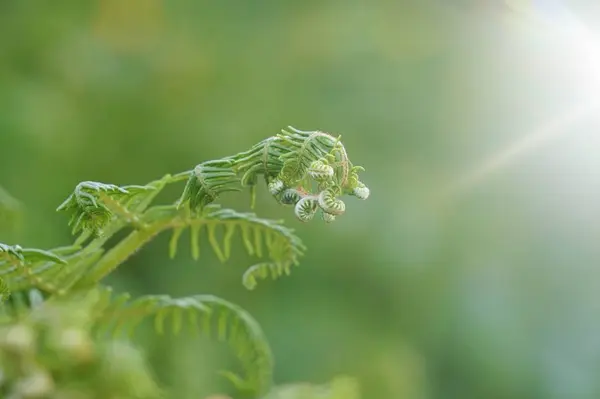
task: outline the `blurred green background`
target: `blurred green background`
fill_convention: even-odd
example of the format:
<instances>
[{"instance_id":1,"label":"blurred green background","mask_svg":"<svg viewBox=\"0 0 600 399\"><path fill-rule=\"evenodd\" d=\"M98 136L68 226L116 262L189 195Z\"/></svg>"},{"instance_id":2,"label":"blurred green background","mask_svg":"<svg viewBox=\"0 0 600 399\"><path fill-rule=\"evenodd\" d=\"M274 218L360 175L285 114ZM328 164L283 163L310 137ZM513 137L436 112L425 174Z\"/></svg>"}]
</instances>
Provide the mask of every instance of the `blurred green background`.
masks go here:
<instances>
[{"instance_id":1,"label":"blurred green background","mask_svg":"<svg viewBox=\"0 0 600 399\"><path fill-rule=\"evenodd\" d=\"M142 184L166 174L189 169L202 161L239 152L286 126L341 134L352 161L367 168L361 177L371 190L369 201L347 200L347 213L332 225L297 223L290 210L277 207L267 193L260 192L257 211L261 217L286 218L310 249L289 278L261 283L252 293L241 286L241 273L253 261L242 255L221 266L206 246L198 263L183 250L173 262L167 257L167 236L160 236L109 278L111 285L137 294L162 293L177 296L210 292L242 305L260 321L276 353L276 382L324 382L341 373L359 377L365 399L600 398L600 171L597 108L589 108L598 94L597 10L592 2L459 0L367 1L209 1L113 0L36 2L2 0L0 12L0 184L24 204L24 218L18 231L1 231L0 241L44 248L67 244L71 241L66 216L53 212L79 181L90 180L119 184ZM181 398L196 398L225 388L213 373L224 361L218 346L194 337L158 338L148 332L141 337L159 380ZM247 194L225 198L226 205L248 210ZM182 186L169 192L175 200Z\"/></svg>"}]
</instances>

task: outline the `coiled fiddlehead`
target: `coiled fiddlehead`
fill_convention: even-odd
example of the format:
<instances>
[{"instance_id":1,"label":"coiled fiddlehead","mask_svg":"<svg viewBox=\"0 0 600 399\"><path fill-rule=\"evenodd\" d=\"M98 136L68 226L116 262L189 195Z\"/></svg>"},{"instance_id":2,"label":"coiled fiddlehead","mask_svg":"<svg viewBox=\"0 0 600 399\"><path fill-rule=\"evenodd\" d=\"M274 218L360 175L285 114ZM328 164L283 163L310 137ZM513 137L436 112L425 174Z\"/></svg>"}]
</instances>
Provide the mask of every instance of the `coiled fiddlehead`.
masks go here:
<instances>
[{"instance_id":1,"label":"coiled fiddlehead","mask_svg":"<svg viewBox=\"0 0 600 399\"><path fill-rule=\"evenodd\" d=\"M279 199L280 203L284 205L296 205L296 203L302 199L305 194L296 189L286 189L281 195Z\"/></svg>"},{"instance_id":2,"label":"coiled fiddlehead","mask_svg":"<svg viewBox=\"0 0 600 399\"><path fill-rule=\"evenodd\" d=\"M359 166L353 166L340 139L320 131L301 131L290 126L279 134L259 142L247 151L216 161L208 161L197 166L191 174L179 204L188 203L191 210L202 209L213 201L222 193L229 191L238 191L237 185L254 188L260 175L264 177L270 193L283 205L295 205L294 212L299 220L305 222L311 220L316 212L315 199L318 207L331 216L323 216L323 220L329 223L335 220L334 216L342 215L345 211L345 203L337 197L348 194L364 199L369 197L369 189L358 179L358 172L365 170Z\"/></svg>"},{"instance_id":3,"label":"coiled fiddlehead","mask_svg":"<svg viewBox=\"0 0 600 399\"><path fill-rule=\"evenodd\" d=\"M334 175L334 170L331 166L327 164L325 160L317 160L312 162L308 170L309 175L316 181L321 182L325 182L330 180Z\"/></svg>"},{"instance_id":4,"label":"coiled fiddlehead","mask_svg":"<svg viewBox=\"0 0 600 399\"><path fill-rule=\"evenodd\" d=\"M319 194L318 201L319 205L323 211L332 215L342 215L345 211L345 205L343 201L336 198L335 191L330 188L324 190Z\"/></svg>"},{"instance_id":5,"label":"coiled fiddlehead","mask_svg":"<svg viewBox=\"0 0 600 399\"><path fill-rule=\"evenodd\" d=\"M303 222L307 222L312 220L318 209L318 201L313 197L306 196L297 202L295 209L295 213L298 219Z\"/></svg>"}]
</instances>

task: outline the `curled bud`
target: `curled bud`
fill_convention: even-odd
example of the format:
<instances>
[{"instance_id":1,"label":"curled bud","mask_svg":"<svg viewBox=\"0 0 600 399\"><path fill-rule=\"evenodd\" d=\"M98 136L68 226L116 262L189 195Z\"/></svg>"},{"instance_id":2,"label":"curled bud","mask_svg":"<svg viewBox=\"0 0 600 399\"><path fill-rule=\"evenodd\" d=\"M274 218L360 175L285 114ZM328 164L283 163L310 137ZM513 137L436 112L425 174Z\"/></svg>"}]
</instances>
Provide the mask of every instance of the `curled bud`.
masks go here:
<instances>
[{"instance_id":1,"label":"curled bud","mask_svg":"<svg viewBox=\"0 0 600 399\"><path fill-rule=\"evenodd\" d=\"M369 197L370 193L370 191L368 187L361 182L358 182L358 185L353 189L352 194L360 199L365 200Z\"/></svg>"},{"instance_id":2,"label":"curled bud","mask_svg":"<svg viewBox=\"0 0 600 399\"><path fill-rule=\"evenodd\" d=\"M336 218L337 217L329 213L323 211L322 213L321 211L322 220L326 223L330 223L335 221Z\"/></svg>"},{"instance_id":3,"label":"curled bud","mask_svg":"<svg viewBox=\"0 0 600 399\"><path fill-rule=\"evenodd\" d=\"M329 180L334 174L334 170L331 166L326 164L322 160L317 160L312 162L308 170L309 175L315 180L320 182Z\"/></svg>"},{"instance_id":4,"label":"curled bud","mask_svg":"<svg viewBox=\"0 0 600 399\"><path fill-rule=\"evenodd\" d=\"M276 195L282 192L284 188L284 186L283 182L279 179L275 179L268 184L268 188L269 190L272 195Z\"/></svg>"},{"instance_id":5,"label":"curled bud","mask_svg":"<svg viewBox=\"0 0 600 399\"><path fill-rule=\"evenodd\" d=\"M313 197L307 197L309 196L303 198L298 201L295 207L295 213L298 219L303 222L307 222L311 220L314 216L318 208L318 204L317 200Z\"/></svg>"},{"instance_id":6,"label":"curled bud","mask_svg":"<svg viewBox=\"0 0 600 399\"><path fill-rule=\"evenodd\" d=\"M323 209L324 212L334 215L342 215L345 211L345 203L339 199L337 199L331 189L325 189L319 194L318 201L319 206Z\"/></svg>"},{"instance_id":7,"label":"curled bud","mask_svg":"<svg viewBox=\"0 0 600 399\"><path fill-rule=\"evenodd\" d=\"M302 197L302 196L298 190L294 189L286 189L282 194L280 198L280 202L285 205L295 205Z\"/></svg>"}]
</instances>

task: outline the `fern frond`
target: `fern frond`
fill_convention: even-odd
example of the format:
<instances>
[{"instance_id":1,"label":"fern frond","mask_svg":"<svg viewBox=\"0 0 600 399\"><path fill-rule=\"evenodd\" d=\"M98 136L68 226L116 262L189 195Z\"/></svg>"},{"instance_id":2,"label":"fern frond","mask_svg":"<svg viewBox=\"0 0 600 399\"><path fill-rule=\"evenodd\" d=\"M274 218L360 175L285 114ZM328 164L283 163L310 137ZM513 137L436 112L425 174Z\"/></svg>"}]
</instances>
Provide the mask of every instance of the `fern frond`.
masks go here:
<instances>
[{"instance_id":1,"label":"fern frond","mask_svg":"<svg viewBox=\"0 0 600 399\"><path fill-rule=\"evenodd\" d=\"M316 198L310 196L306 196L299 200L296 204L295 209L295 213L298 219L303 222L307 222L312 220L318 209L319 203Z\"/></svg>"},{"instance_id":2,"label":"fern frond","mask_svg":"<svg viewBox=\"0 0 600 399\"><path fill-rule=\"evenodd\" d=\"M338 141L339 140L325 133L318 131L309 132L301 131L289 126L287 130L283 129L279 137L287 144L289 148L288 152L282 155L281 159L284 163L279 176L282 181L289 187L293 186L301 182L305 177L312 163L324 157L331 152Z\"/></svg>"},{"instance_id":3,"label":"fern frond","mask_svg":"<svg viewBox=\"0 0 600 399\"><path fill-rule=\"evenodd\" d=\"M182 298L172 298L168 296L144 296L130 301L128 293L112 297L112 289L106 288L101 291L101 296L95 311L98 315L97 326L101 332L112 332L117 335L124 333L130 335L143 320L153 318L157 332L163 334L168 323L173 333L177 334L182 330L184 324L195 330L216 338L227 343L240 361L243 372L242 377L230 372L221 373L235 383L238 389L255 398L265 394L269 390L272 380L273 359L271 351L263 332L257 322L244 310L238 306L212 295L199 295Z\"/></svg>"},{"instance_id":4,"label":"fern frond","mask_svg":"<svg viewBox=\"0 0 600 399\"><path fill-rule=\"evenodd\" d=\"M191 209L201 209L215 200L223 193L233 191L240 191L240 189L234 186L240 184L236 174L231 167L231 162L226 159L223 160L209 161L196 166L193 172L190 176L179 202L180 206L187 202Z\"/></svg>"},{"instance_id":5,"label":"fern frond","mask_svg":"<svg viewBox=\"0 0 600 399\"><path fill-rule=\"evenodd\" d=\"M259 175L263 175L271 193L281 204L296 204L302 199L291 195L293 191L305 193L301 196L321 197L319 204L323 211L333 216L343 214L346 205L336 197L345 194L350 194L365 200L369 195L368 189L358 178L358 172L365 169L359 166L353 166L340 139L320 131L302 131L290 126L279 134L259 142L248 150L222 159L205 162L198 165L190 175L178 205L188 203L191 210L200 210L214 201L222 193L229 191L239 191L241 187L250 187L253 207L255 188ZM305 213L296 208L296 214L301 221L311 220L314 212ZM318 191L312 194L312 186L316 182ZM336 219L329 216L324 216L327 223Z\"/></svg>"},{"instance_id":6,"label":"fern frond","mask_svg":"<svg viewBox=\"0 0 600 399\"><path fill-rule=\"evenodd\" d=\"M277 137L270 137L253 146L250 150L236 155L230 158L233 163L233 168L236 172L242 174L242 186L250 186L256 184L258 176L262 174L267 183L273 178L277 176L283 166L283 162L280 157L289 150L281 138Z\"/></svg>"},{"instance_id":7,"label":"fern frond","mask_svg":"<svg viewBox=\"0 0 600 399\"><path fill-rule=\"evenodd\" d=\"M335 216L343 214L345 211L345 204L341 199L336 198L336 193L334 189L329 188L322 191L321 192L318 198L318 203L322 210L327 213L331 214Z\"/></svg>"},{"instance_id":8,"label":"fern frond","mask_svg":"<svg viewBox=\"0 0 600 399\"><path fill-rule=\"evenodd\" d=\"M290 273L291 267L299 263L298 259L303 255L306 249L300 238L294 234L294 230L283 225L281 221L277 221L260 218L252 213L243 213L228 209L223 209L213 204L200 215L186 214L179 213L178 219L172 214L165 213L163 217L174 219L172 224L173 232L169 247L170 256L174 257L177 252L177 244L184 230L189 227L191 234L192 255L196 260L199 256L199 248L201 237L206 236L211 247L221 262L225 262L230 257L233 240L236 235L241 236L243 244L249 255L261 258L266 256L270 261L263 264L268 266L253 266L244 274L243 283L249 290L256 287L256 278L262 278L266 277L264 270L268 269L272 277L276 278Z\"/></svg>"},{"instance_id":9,"label":"fern frond","mask_svg":"<svg viewBox=\"0 0 600 399\"><path fill-rule=\"evenodd\" d=\"M86 181L78 184L73 192L57 209L57 211L70 211L72 215L69 224L72 228L73 235L83 231L88 231L97 236L102 235L102 229L110 222L113 217L118 216L130 223L137 224L137 216L129 211L127 208L129 202L133 201L136 195L154 189L149 186L127 186L121 187L111 184L107 184L96 182Z\"/></svg>"}]
</instances>

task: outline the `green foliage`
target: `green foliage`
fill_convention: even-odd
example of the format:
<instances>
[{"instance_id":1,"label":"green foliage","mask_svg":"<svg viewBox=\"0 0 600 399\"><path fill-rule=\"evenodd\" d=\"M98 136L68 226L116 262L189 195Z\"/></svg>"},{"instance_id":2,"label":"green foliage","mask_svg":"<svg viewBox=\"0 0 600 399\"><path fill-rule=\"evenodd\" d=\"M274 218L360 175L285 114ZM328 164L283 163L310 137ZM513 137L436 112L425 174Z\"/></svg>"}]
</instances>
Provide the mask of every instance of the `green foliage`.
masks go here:
<instances>
[{"instance_id":1,"label":"green foliage","mask_svg":"<svg viewBox=\"0 0 600 399\"><path fill-rule=\"evenodd\" d=\"M38 270L51 269L59 269L68 263L53 252L35 249L22 248L18 245L11 246L0 243L0 270L1 286L5 289L1 292L5 293L9 290L13 291L33 287L41 288L51 292L57 291L55 285L47 284L39 275Z\"/></svg>"},{"instance_id":2,"label":"green foliage","mask_svg":"<svg viewBox=\"0 0 600 399\"><path fill-rule=\"evenodd\" d=\"M29 338L18 362L31 362L32 374L9 370L3 389L12 398L33 397L22 390L24 381L39 381L41 398L61 391L52 398L71 398L63 392L75 384L78 398L95 398L100 391L104 398L150 398L158 394L137 353L124 346L125 358L117 361L111 357L120 355L88 337L91 331L132 332L141 321L152 318L159 333L169 324L176 334L186 325L227 343L239 360L242 373L222 372L235 386L239 394L249 398L291 398L290 393L272 391L273 356L265 336L257 322L243 308L211 295L198 295L178 299L160 295L150 295L131 300L128 294L113 295L111 290L100 285L103 279L159 234L168 231L172 234L169 249L170 257L176 256L180 236L189 229L192 258L199 259L200 243L204 236L219 260L225 262L230 258L235 236L240 237L246 253L261 260L245 270L242 279L245 288L254 289L260 279L288 276L306 250L300 238L280 221L259 218L256 214L225 209L214 203L222 194L249 188L254 195L260 174L279 205L292 206L299 221L309 221L320 210L324 221L329 222L345 212L345 203L339 198L347 193L366 200L370 190L357 178L361 168L352 165L340 140L323 132L305 132L290 127L278 135L264 140L245 152L232 156L199 164L193 170L174 175L169 175L143 186L122 186L88 181L78 184L73 192L57 209L69 213L73 235L79 235L73 245L50 250L28 249L15 245L0 244L0 275L4 289L12 292L10 299L1 306L0 319L6 327L7 353L0 352L0 367L10 369L12 329L17 328ZM63 333L63 319L81 312L86 315L74 323L78 337L94 355L85 367L91 374L85 376L81 387L71 380L79 375L76 371L65 377L65 368L76 367L70 358L63 358L62 349L46 339ZM181 198L172 204L160 205L153 204L155 198L167 185L187 181ZM345 396L336 384L328 390L307 391L297 398L332 399ZM138 375L111 371L106 365L110 360L135 365ZM124 231L124 237L109 248L110 239ZM123 393L131 383L139 387L139 392ZM107 386L98 389L96 378L107 379ZM57 353L42 352L46 345Z\"/></svg>"},{"instance_id":3,"label":"green foliage","mask_svg":"<svg viewBox=\"0 0 600 399\"><path fill-rule=\"evenodd\" d=\"M2 372L0 383L1 398L111 399L131 398L146 399L159 399L162 395L141 353L129 344L123 342L94 340L91 331L93 324L90 302L47 301L32 309L22 320L0 327L0 368Z\"/></svg>"},{"instance_id":4,"label":"green foliage","mask_svg":"<svg viewBox=\"0 0 600 399\"><path fill-rule=\"evenodd\" d=\"M271 351L265 336L257 322L242 308L212 295L198 295L182 298L173 298L162 295L142 296L130 302L128 293L112 298L110 289L103 289L95 309L97 327L103 332L112 331L117 335L125 331L130 335L138 324L147 318L153 318L156 331L162 334L165 330L166 325L170 323L171 331L177 335L186 325L193 331L201 331L209 336L213 335L220 341L227 342L241 362L245 375L241 377L229 372L221 372L235 384L239 391L253 397L257 397L268 390L271 384L273 361Z\"/></svg>"},{"instance_id":5,"label":"green foliage","mask_svg":"<svg viewBox=\"0 0 600 399\"><path fill-rule=\"evenodd\" d=\"M69 224L73 229L73 235L83 231L88 231L98 235L102 235L102 230L111 220L114 214L118 214L127 220L131 223L135 222L135 215L129 213L127 209L131 204L137 194L149 190L153 187L135 186L120 187L115 185L88 181L78 184L73 193L58 207L57 211L71 211L72 215Z\"/></svg>"}]
</instances>

